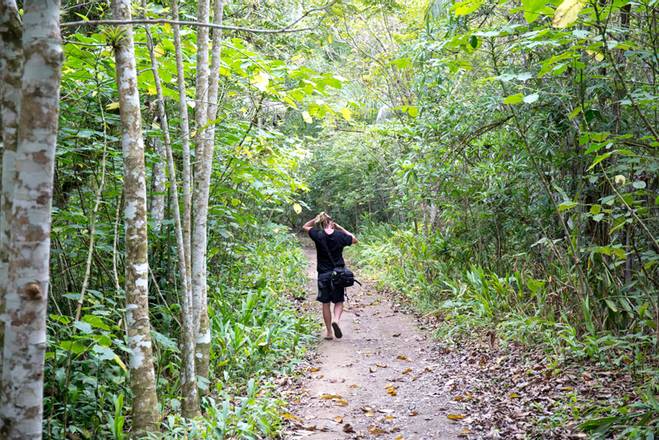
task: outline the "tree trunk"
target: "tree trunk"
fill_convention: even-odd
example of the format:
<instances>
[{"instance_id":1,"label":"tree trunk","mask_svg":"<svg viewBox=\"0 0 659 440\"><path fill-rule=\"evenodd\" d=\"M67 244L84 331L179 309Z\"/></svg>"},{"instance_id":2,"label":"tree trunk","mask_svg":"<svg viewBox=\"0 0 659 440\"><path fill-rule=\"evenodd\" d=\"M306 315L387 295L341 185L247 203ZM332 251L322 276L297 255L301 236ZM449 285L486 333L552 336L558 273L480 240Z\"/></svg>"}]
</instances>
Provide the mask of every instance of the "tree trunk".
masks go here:
<instances>
[{"instance_id":1,"label":"tree trunk","mask_svg":"<svg viewBox=\"0 0 659 440\"><path fill-rule=\"evenodd\" d=\"M134 396L132 413L133 429L139 434L144 432L157 430L159 422L158 404L156 391L149 317L146 194L144 151L141 122L141 116L134 51L133 32L131 26L123 26L120 39L115 42L116 73L119 96L122 131L121 140L124 160L125 228L125 243L126 249L125 264L126 317L128 329L128 342L130 353L129 365L131 380L131 388ZM112 5L114 18L120 20L130 20L130 10L131 4L129 0L113 0Z\"/></svg>"},{"instance_id":2,"label":"tree trunk","mask_svg":"<svg viewBox=\"0 0 659 440\"><path fill-rule=\"evenodd\" d=\"M203 191L203 162L205 142L205 127L207 122L208 102L209 61L208 54L209 33L205 26L197 29L197 47L195 120L197 128L195 138L195 178L193 188L193 204L195 211L191 241L192 288L193 298L194 322L198 329L200 304L202 296L202 291L205 287L204 268L204 254L202 245L206 244L201 242L204 237L200 236L202 229L198 222L203 222L205 215L199 211L200 196L198 192ZM209 20L209 0L199 0L198 5L198 12L197 21L206 24Z\"/></svg>"},{"instance_id":3,"label":"tree trunk","mask_svg":"<svg viewBox=\"0 0 659 440\"><path fill-rule=\"evenodd\" d=\"M209 374L210 349L211 337L208 311L207 288L207 228L209 197L209 191L214 149L215 125L212 121L216 119L218 106L219 72L221 57L221 41L222 33L220 29L213 29L211 65L208 94L208 126L204 133L204 139L203 156L200 157L201 171L197 176L198 188L195 201L195 211L197 215L195 219L195 235L199 259L202 264L200 277L199 306L197 320L198 327L196 345L197 376L207 378ZM213 23L222 24L223 14L223 0L215 0Z\"/></svg>"},{"instance_id":4,"label":"tree trunk","mask_svg":"<svg viewBox=\"0 0 659 440\"><path fill-rule=\"evenodd\" d=\"M2 164L0 182L0 314L4 313L4 304L7 287L9 256L10 234L9 220L11 215L13 192L14 163L17 145L18 120L20 109L21 77L23 70L23 57L21 39L22 33L18 9L14 0L0 0L0 118L2 123L0 159ZM2 372L3 358L2 349L3 345L4 325L0 325L0 391Z\"/></svg>"},{"instance_id":5,"label":"tree trunk","mask_svg":"<svg viewBox=\"0 0 659 440\"><path fill-rule=\"evenodd\" d=\"M183 61L182 56L180 30L179 25L173 25L174 41L177 70L177 83L179 91L179 104L183 169L183 201L184 205L183 212L183 233L186 262L186 270L188 277L188 284L191 286L191 205L191 185L192 179L191 175L190 152L190 139L189 118ZM175 21L179 20L178 5L178 0L173 0L172 7L172 11Z\"/></svg>"},{"instance_id":6,"label":"tree trunk","mask_svg":"<svg viewBox=\"0 0 659 440\"><path fill-rule=\"evenodd\" d=\"M204 158L206 157L208 112L209 65L208 52L209 34L207 28L199 28L197 42L197 68L195 118L197 129L195 139L195 179L193 189L193 204L195 212L192 231L191 245L192 284L194 319L196 331L196 343L201 345L210 344L210 333L200 335L201 325L201 312L207 286L206 271L206 237L207 209L204 211L204 194L208 194L208 184L206 183ZM198 4L198 21L204 23L209 22L209 14L210 4L209 0L200 0ZM208 368L204 367L205 359L196 358L197 376L200 371Z\"/></svg>"},{"instance_id":7,"label":"tree trunk","mask_svg":"<svg viewBox=\"0 0 659 440\"><path fill-rule=\"evenodd\" d=\"M165 172L166 158L165 149L160 139L155 137L150 140L152 145L158 158L153 165L152 170L152 176L153 192L150 203L150 214L154 233L159 234L161 230L165 212L166 178Z\"/></svg>"},{"instance_id":8,"label":"tree trunk","mask_svg":"<svg viewBox=\"0 0 659 440\"><path fill-rule=\"evenodd\" d=\"M15 160L14 189L12 214L10 219L11 235L8 288L6 294L6 312L3 379L4 389L2 411L4 420L1 437L8 439L41 439L42 433L44 360L46 348L46 324L49 275L51 213L55 156L59 109L59 88L61 75L62 51L59 24L59 0L46 1L28 0L24 4L24 16L23 50L25 65L21 88L21 101L18 125L18 139Z\"/></svg>"},{"instance_id":9,"label":"tree trunk","mask_svg":"<svg viewBox=\"0 0 659 440\"><path fill-rule=\"evenodd\" d=\"M182 379L183 411L184 417L193 418L200 415L200 411L195 370L195 350L194 339L195 331L192 306L192 296L187 269L183 231L178 198L178 190L176 178L176 169L172 152L168 121L164 100L161 81L158 73L157 64L152 37L147 26L146 31L148 47L157 95L158 112L164 139L164 148L166 153L169 175L172 209L175 221L175 232L177 244L178 268L183 289L181 318L182 326L183 375Z\"/></svg>"}]
</instances>

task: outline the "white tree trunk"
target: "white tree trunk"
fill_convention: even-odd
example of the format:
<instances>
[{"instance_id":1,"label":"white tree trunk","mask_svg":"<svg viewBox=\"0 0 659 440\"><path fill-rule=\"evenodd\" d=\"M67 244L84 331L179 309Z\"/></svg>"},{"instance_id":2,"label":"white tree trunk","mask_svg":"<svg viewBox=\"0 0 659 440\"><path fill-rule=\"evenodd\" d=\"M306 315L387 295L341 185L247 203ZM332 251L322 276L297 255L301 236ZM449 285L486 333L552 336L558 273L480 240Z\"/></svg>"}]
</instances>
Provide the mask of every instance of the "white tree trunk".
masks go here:
<instances>
[{"instance_id":1,"label":"white tree trunk","mask_svg":"<svg viewBox=\"0 0 659 440\"><path fill-rule=\"evenodd\" d=\"M166 176L165 172L166 158L165 149L160 139L155 137L151 139L151 144L155 151L158 158L153 165L152 170L152 175L153 193L150 202L150 215L154 233L159 234L161 230L165 214Z\"/></svg>"},{"instance_id":2,"label":"white tree trunk","mask_svg":"<svg viewBox=\"0 0 659 440\"><path fill-rule=\"evenodd\" d=\"M187 269L183 231L178 198L178 187L176 179L176 169L172 152L169 128L161 82L158 72L157 64L152 37L147 27L147 43L156 87L159 119L164 139L164 147L166 154L169 174L172 208L175 221L175 232L176 236L179 274L183 287L181 319L183 336L182 341L183 365L182 389L183 399L183 417L193 418L199 415L200 411L195 369L194 344L194 337L195 331L192 306L192 294Z\"/></svg>"},{"instance_id":3,"label":"white tree trunk","mask_svg":"<svg viewBox=\"0 0 659 440\"><path fill-rule=\"evenodd\" d=\"M18 121L20 109L21 79L23 70L23 59L21 37L22 33L18 9L14 0L0 0L0 116L2 123L0 159L2 164L0 182L0 315L4 314L4 303L7 287L9 256L10 234L9 220L11 215L13 196L13 179L15 170L14 163L17 144ZM2 388L2 371L4 323L0 321L0 391Z\"/></svg>"},{"instance_id":4,"label":"white tree trunk","mask_svg":"<svg viewBox=\"0 0 659 440\"><path fill-rule=\"evenodd\" d=\"M23 27L23 50L25 66L21 88L21 102L18 126L18 139L15 162L13 205L10 221L12 234L10 247L9 282L6 297L6 323L4 344L3 393L2 412L4 420L3 432L6 439L41 439L42 433L44 360L46 348L46 323L49 274L51 209L59 108L59 90L62 60L62 49L59 26L59 13L60 5L58 0L27 0L24 4Z\"/></svg>"},{"instance_id":5,"label":"white tree trunk","mask_svg":"<svg viewBox=\"0 0 659 440\"><path fill-rule=\"evenodd\" d=\"M209 374L209 364L211 335L208 312L207 289L207 231L209 200L209 191L214 152L215 124L210 122L216 119L218 106L219 74L221 59L221 43L222 33L220 29L213 29L212 38L212 49L211 64L208 94L208 103L207 128L204 132L204 140L203 155L198 158L200 165L200 173L196 176L198 184L195 202L195 235L196 241L193 241L200 262L199 287L199 305L197 318L196 359L198 376L207 378ZM222 24L223 16L223 0L215 0L213 23Z\"/></svg>"},{"instance_id":6,"label":"white tree trunk","mask_svg":"<svg viewBox=\"0 0 659 440\"><path fill-rule=\"evenodd\" d=\"M158 404L156 390L149 317L148 292L147 228L144 147L142 133L140 104L135 63L133 32L131 26L123 26L121 38L115 42L116 73L119 96L122 131L121 139L124 161L125 220L126 312L130 358L129 366L131 379L131 387L134 396L132 412L133 429L139 434L144 432L157 430L159 422ZM113 18L120 20L130 20L131 1L127 0L112 0Z\"/></svg>"},{"instance_id":7,"label":"white tree trunk","mask_svg":"<svg viewBox=\"0 0 659 440\"><path fill-rule=\"evenodd\" d=\"M209 33L207 27L199 27L197 31L197 50L195 112L196 131L195 140L195 173L193 189L193 204L195 212L191 240L192 287L194 318L195 326L198 328L201 299L203 295L202 291L205 287L204 268L205 264L203 247L205 243L200 242L204 238L198 223L206 217L199 212L200 194L203 189L203 162L205 143L205 131L207 120L207 111L209 76L209 64L208 53ZM198 7L197 21L206 24L209 20L209 13L210 5L209 0L199 0Z\"/></svg>"},{"instance_id":8,"label":"white tree trunk","mask_svg":"<svg viewBox=\"0 0 659 440\"><path fill-rule=\"evenodd\" d=\"M183 211L183 232L188 279L188 283L191 285L191 204L191 187L192 183L190 153L190 139L189 118L184 69L182 57L180 30L178 25L173 25L174 41L177 70L177 83L179 91L179 103L181 138L183 166L183 202L184 206ZM179 18L178 5L178 0L173 0L172 7L173 18L176 22Z\"/></svg>"}]
</instances>

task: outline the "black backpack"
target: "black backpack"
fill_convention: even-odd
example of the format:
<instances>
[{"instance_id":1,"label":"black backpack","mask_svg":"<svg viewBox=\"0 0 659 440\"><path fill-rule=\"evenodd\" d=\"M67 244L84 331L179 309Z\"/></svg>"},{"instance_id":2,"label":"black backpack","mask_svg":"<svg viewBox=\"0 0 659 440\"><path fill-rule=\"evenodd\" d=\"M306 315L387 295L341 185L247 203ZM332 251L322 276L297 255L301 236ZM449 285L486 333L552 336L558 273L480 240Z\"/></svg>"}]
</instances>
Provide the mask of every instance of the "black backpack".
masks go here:
<instances>
[{"instance_id":1,"label":"black backpack","mask_svg":"<svg viewBox=\"0 0 659 440\"><path fill-rule=\"evenodd\" d=\"M355 279L353 272L346 267L337 266L333 258L326 241L327 239L327 234L322 230L322 236L320 241L328 255L333 267L330 278L331 289L350 287L356 283L362 285L359 281Z\"/></svg>"}]
</instances>

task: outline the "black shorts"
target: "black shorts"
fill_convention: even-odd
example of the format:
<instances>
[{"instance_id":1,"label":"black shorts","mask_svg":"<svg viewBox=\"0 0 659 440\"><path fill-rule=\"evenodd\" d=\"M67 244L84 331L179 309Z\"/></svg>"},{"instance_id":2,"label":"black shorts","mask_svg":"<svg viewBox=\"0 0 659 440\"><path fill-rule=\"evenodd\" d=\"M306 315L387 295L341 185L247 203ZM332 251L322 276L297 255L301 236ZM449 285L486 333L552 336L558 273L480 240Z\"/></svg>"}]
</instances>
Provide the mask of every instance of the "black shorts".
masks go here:
<instances>
[{"instance_id":1,"label":"black shorts","mask_svg":"<svg viewBox=\"0 0 659 440\"><path fill-rule=\"evenodd\" d=\"M330 280L331 273L326 273L318 274L318 293L317 300L322 303L340 303L345 301L345 288L332 288Z\"/></svg>"}]
</instances>

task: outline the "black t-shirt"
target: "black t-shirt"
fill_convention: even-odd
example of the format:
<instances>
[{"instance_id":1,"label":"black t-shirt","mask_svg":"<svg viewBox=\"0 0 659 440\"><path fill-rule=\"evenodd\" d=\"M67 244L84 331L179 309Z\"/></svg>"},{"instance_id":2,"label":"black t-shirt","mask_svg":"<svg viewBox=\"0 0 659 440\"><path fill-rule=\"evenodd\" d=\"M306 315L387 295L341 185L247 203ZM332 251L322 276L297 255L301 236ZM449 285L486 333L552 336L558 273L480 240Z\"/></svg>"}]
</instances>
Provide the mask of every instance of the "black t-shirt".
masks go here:
<instances>
[{"instance_id":1,"label":"black t-shirt","mask_svg":"<svg viewBox=\"0 0 659 440\"><path fill-rule=\"evenodd\" d=\"M335 229L332 234L326 234L323 230L311 229L309 235L316 245L317 257L317 271L320 273L331 272L334 266L322 242L324 239L334 261L337 266L346 266L342 254L343 248L352 244L352 237L345 233Z\"/></svg>"}]
</instances>

